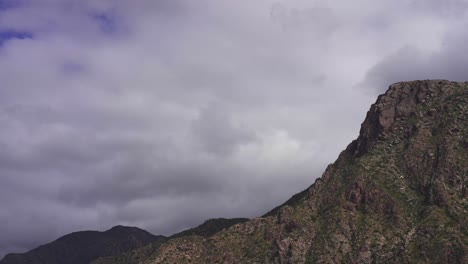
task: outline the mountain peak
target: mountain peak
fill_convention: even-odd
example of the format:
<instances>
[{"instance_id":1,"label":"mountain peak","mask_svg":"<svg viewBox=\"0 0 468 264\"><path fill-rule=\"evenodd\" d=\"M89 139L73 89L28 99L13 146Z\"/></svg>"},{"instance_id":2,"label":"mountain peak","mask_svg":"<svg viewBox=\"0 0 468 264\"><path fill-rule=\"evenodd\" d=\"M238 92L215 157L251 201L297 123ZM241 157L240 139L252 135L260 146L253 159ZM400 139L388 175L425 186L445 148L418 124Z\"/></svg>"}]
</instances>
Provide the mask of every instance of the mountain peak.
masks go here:
<instances>
[{"instance_id":1,"label":"mountain peak","mask_svg":"<svg viewBox=\"0 0 468 264\"><path fill-rule=\"evenodd\" d=\"M402 126L413 125L409 122L404 122L409 119L422 118L434 116L438 112L447 111L446 105L440 103L446 98L452 95L464 87L468 83L461 83L444 80L423 80L419 81L400 82L392 84L385 93L379 96L376 102L371 107L362 125L358 139L350 145L348 149L358 156L367 152L369 148L379 140L385 140L398 129L404 129Z\"/></svg>"},{"instance_id":2,"label":"mountain peak","mask_svg":"<svg viewBox=\"0 0 468 264\"><path fill-rule=\"evenodd\" d=\"M113 227L106 231L105 232L113 233L122 232L127 232L125 233L134 232L147 232L137 227L129 226L117 225Z\"/></svg>"},{"instance_id":3,"label":"mountain peak","mask_svg":"<svg viewBox=\"0 0 468 264\"><path fill-rule=\"evenodd\" d=\"M155 236L144 230L134 227L116 226L104 232L94 231L82 231L76 232L63 236L48 244L40 246L28 252L21 254L7 254L0 262L0 264L35 264L39 263L56 264L68 263L69 264L85 264L97 258L114 255L118 255L154 242L160 241L166 238L162 236Z\"/></svg>"}]
</instances>

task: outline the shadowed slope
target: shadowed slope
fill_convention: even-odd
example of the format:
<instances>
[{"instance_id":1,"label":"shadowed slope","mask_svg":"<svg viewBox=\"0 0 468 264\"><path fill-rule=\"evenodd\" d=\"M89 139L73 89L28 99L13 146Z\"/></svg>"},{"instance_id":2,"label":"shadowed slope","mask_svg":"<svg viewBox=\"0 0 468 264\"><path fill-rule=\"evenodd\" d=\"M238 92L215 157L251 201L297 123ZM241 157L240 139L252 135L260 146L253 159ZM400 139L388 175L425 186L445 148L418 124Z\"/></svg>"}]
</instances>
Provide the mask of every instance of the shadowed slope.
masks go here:
<instances>
[{"instance_id":1,"label":"shadowed slope","mask_svg":"<svg viewBox=\"0 0 468 264\"><path fill-rule=\"evenodd\" d=\"M248 221L250 219L244 218L236 218L232 219L219 218L215 219L210 219L198 226L172 235L167 240L163 240L152 243L144 247L136 249L130 252L117 256L112 256L100 258L92 262L92 264L115 264L119 263L126 264L137 264L141 262L147 256L151 255L156 252L161 245L168 240L182 237L193 236L193 235L207 238L221 231L234 225Z\"/></svg>"},{"instance_id":2,"label":"shadowed slope","mask_svg":"<svg viewBox=\"0 0 468 264\"><path fill-rule=\"evenodd\" d=\"M86 264L95 259L102 256L118 255L133 249L145 246L150 243L160 241L166 238L162 236L155 236L141 229L134 227L116 226L104 232L92 231L87 231L75 232L64 236L48 244L39 247L23 254L7 254L4 259L0 261L0 264Z\"/></svg>"}]
</instances>

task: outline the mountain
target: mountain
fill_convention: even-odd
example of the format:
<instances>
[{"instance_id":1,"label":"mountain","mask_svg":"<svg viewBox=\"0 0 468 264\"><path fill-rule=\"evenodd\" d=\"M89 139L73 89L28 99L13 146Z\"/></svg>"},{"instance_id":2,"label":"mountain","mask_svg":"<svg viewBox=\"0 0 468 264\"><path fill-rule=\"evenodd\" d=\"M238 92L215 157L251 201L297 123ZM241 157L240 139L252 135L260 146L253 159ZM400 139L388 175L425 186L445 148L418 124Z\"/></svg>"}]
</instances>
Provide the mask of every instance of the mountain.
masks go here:
<instances>
[{"instance_id":1,"label":"mountain","mask_svg":"<svg viewBox=\"0 0 468 264\"><path fill-rule=\"evenodd\" d=\"M86 264L99 257L105 256L118 255L131 250L142 247L149 244L164 240L166 237L153 235L141 229L134 227L116 226L104 232L92 231L84 231L72 233L64 236L48 244L39 247L23 254L8 254L0 262L0 264Z\"/></svg>"},{"instance_id":2,"label":"mountain","mask_svg":"<svg viewBox=\"0 0 468 264\"><path fill-rule=\"evenodd\" d=\"M138 264L148 256L155 252L163 243L168 241L172 239L189 236L198 236L207 238L225 229L237 224L246 222L250 219L244 218L237 218L231 219L219 218L214 219L210 219L206 221L200 225L196 227L174 234L165 240L162 240L134 250L118 256L112 256L99 258L92 262L92 264L115 264L119 263L126 264Z\"/></svg>"},{"instance_id":3,"label":"mountain","mask_svg":"<svg viewBox=\"0 0 468 264\"><path fill-rule=\"evenodd\" d=\"M236 224L250 220L246 218L236 218L232 219L218 218L216 219L210 219L198 226L175 234L169 237L153 235L146 231L135 227L116 226L104 232L92 231L84 231L72 233L64 236L51 243L39 247L23 254L8 254L0 262L0 264L68 264L111 263L123 263L128 264L141 262L140 256L144 256L155 251L160 245L167 241L178 237L195 235L204 237L208 237L229 227Z\"/></svg>"},{"instance_id":4,"label":"mountain","mask_svg":"<svg viewBox=\"0 0 468 264\"><path fill-rule=\"evenodd\" d=\"M92 264L220 263L468 263L468 193L467 189L468 173L468 83L459 83L442 80L425 80L392 84L384 95L379 96L368 112L357 139L353 141L311 186L261 217L249 220L243 219L232 220L220 219L209 220L198 227L174 235L168 238L161 237L132 251L122 250L124 243L99 243L101 256L113 256L95 259ZM91 256L97 239L91 237L102 233L88 235L87 231L79 238L61 240L69 236L74 238L78 232L24 254L8 255L0 264L13 263L79 263L71 261L81 256L81 261L88 261L96 257L84 259L84 255ZM16 257L25 261L12 262ZM126 253L116 256L120 251Z\"/></svg>"},{"instance_id":5,"label":"mountain","mask_svg":"<svg viewBox=\"0 0 468 264\"><path fill-rule=\"evenodd\" d=\"M240 223L246 222L250 219L244 218L235 218L231 219L219 218L214 219L210 219L198 226L175 234L170 237L170 239L186 236L197 235L195 236L209 237L223 230L224 229Z\"/></svg>"},{"instance_id":6,"label":"mountain","mask_svg":"<svg viewBox=\"0 0 468 264\"><path fill-rule=\"evenodd\" d=\"M146 250L134 250L132 258L143 264L170 263L468 263L468 203L467 199L468 155L468 83L459 83L442 80L427 80L395 83L372 105L362 125L358 138L354 140L310 187L263 216L235 225L209 236L192 233L168 240L153 247L147 245ZM123 260L109 263L128 263Z\"/></svg>"}]
</instances>

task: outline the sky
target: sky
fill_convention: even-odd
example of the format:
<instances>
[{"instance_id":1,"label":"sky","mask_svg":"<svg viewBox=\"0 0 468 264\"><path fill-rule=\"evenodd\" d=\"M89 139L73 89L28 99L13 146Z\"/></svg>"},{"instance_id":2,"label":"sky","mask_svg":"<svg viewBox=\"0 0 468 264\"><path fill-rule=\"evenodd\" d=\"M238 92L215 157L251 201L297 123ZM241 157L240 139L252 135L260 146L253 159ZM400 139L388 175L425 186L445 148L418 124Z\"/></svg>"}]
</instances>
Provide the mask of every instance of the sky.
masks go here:
<instances>
[{"instance_id":1,"label":"sky","mask_svg":"<svg viewBox=\"0 0 468 264\"><path fill-rule=\"evenodd\" d=\"M105 230L119 224L141 227L155 234L169 235L216 217L255 217L260 216L312 184L347 145L358 136L359 128L370 105L393 82L418 79L449 79L455 81L466 81L468 64L468 0L335 0L234 0L0 0L0 258L8 252L24 252L73 231L84 230Z\"/></svg>"}]
</instances>

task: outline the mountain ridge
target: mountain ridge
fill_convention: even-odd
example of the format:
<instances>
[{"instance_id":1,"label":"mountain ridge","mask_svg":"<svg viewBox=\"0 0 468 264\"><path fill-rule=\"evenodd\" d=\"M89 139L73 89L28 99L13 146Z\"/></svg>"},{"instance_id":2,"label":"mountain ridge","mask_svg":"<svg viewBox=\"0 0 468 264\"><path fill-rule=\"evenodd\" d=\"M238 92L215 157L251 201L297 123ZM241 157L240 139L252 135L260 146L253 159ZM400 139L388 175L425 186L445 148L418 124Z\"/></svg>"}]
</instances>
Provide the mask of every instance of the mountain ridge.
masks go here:
<instances>
[{"instance_id":1,"label":"mountain ridge","mask_svg":"<svg viewBox=\"0 0 468 264\"><path fill-rule=\"evenodd\" d=\"M236 224L250 220L246 218L235 218L231 219L221 218L213 218L205 221L196 227L181 231L168 237L159 235L154 235L142 229L136 227L117 225L105 231L78 231L67 234L47 244L40 246L25 253L11 253L6 255L0 262L0 264L51 264L55 263L59 264L87 264L94 261L106 263L111 263L125 261L124 263L138 263L139 259L134 259L133 249L142 252L156 248L168 240L183 236L196 235L204 237L208 237L224 229ZM103 235L107 235L109 239L103 242L100 248L91 252L88 250L94 247L93 242ZM128 242L134 242L135 234L144 235L144 239L137 237L136 245L128 245ZM77 259L73 259L73 255L82 255L82 257ZM124 244L124 248L118 247L119 243ZM64 248L63 244L74 244ZM74 251L81 251L76 253L71 253ZM50 255L51 250L53 252L51 257ZM74 241L80 241L78 244Z\"/></svg>"},{"instance_id":2,"label":"mountain ridge","mask_svg":"<svg viewBox=\"0 0 468 264\"><path fill-rule=\"evenodd\" d=\"M144 247L136 249L121 255L115 256L101 257L91 262L91 264L111 264L115 263L136 264L140 263L142 255L147 255L151 254L156 251L162 244L170 240L175 239L182 237L193 236L197 236L207 238L225 229L237 224L244 223L250 219L244 218L235 218L231 219L221 218L216 218L214 219L209 219L204 222L196 227L181 231L170 236L166 240L155 243L152 243Z\"/></svg>"},{"instance_id":3,"label":"mountain ridge","mask_svg":"<svg viewBox=\"0 0 468 264\"><path fill-rule=\"evenodd\" d=\"M25 253L11 253L6 255L0 262L0 264L60 264L64 263L71 264L80 264L87 263L99 257L110 255L116 255L165 239L165 236L157 236L139 228L117 225L105 231L83 231L73 232L63 236L47 244L40 246Z\"/></svg>"}]
</instances>

